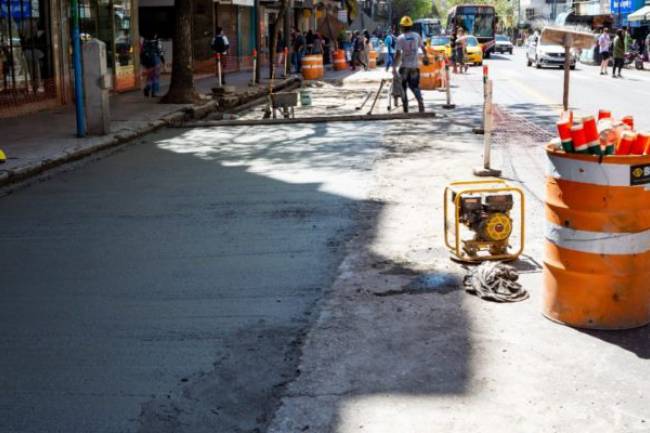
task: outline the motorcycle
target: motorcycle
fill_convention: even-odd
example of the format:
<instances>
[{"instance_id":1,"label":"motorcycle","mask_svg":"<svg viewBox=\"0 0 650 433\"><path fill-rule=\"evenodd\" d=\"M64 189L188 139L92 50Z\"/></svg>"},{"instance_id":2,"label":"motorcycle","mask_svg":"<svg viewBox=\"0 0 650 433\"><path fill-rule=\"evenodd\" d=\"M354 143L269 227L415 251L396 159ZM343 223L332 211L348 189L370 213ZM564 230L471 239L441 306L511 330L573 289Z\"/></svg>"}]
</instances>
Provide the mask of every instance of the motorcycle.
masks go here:
<instances>
[{"instance_id":1,"label":"motorcycle","mask_svg":"<svg viewBox=\"0 0 650 433\"><path fill-rule=\"evenodd\" d=\"M642 54L638 51L633 50L625 53L624 61L624 65L627 66L633 64L637 70L644 70L643 58Z\"/></svg>"}]
</instances>

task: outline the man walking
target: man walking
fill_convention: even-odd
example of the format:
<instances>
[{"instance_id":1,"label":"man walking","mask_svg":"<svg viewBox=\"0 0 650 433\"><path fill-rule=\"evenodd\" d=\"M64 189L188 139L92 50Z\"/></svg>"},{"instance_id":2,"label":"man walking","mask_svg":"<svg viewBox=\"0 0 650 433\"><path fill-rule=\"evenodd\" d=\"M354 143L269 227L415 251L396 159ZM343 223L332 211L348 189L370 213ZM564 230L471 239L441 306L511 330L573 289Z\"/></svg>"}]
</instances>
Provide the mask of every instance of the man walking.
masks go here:
<instances>
[{"instance_id":1,"label":"man walking","mask_svg":"<svg viewBox=\"0 0 650 433\"><path fill-rule=\"evenodd\" d=\"M615 78L623 78L621 74L622 69L624 65L625 47L625 31L622 29L618 29L614 40L613 47L613 55L614 61L612 77ZM618 68L618 75L615 73Z\"/></svg>"},{"instance_id":2,"label":"man walking","mask_svg":"<svg viewBox=\"0 0 650 433\"><path fill-rule=\"evenodd\" d=\"M390 67L394 64L394 60L396 43L396 38L393 33L392 27L390 27L384 40L384 43L387 49L387 53L385 63L386 61L386 71L388 71Z\"/></svg>"},{"instance_id":3,"label":"man walking","mask_svg":"<svg viewBox=\"0 0 650 433\"><path fill-rule=\"evenodd\" d=\"M229 41L227 37L223 31L223 27L217 26L215 30L215 36L212 42L211 47L215 54L221 70L221 84L225 85L225 74L226 58L229 47Z\"/></svg>"},{"instance_id":4,"label":"man walking","mask_svg":"<svg viewBox=\"0 0 650 433\"><path fill-rule=\"evenodd\" d=\"M356 30L352 39L352 47L353 49L351 65L352 70L356 70L356 68L359 64L363 65L365 71L368 67L363 58L363 53L365 48L364 37Z\"/></svg>"},{"instance_id":5,"label":"man walking","mask_svg":"<svg viewBox=\"0 0 650 433\"><path fill-rule=\"evenodd\" d=\"M599 51L601 58L601 66L600 75L607 75L608 64L610 56L610 52L611 40L609 34L608 28L604 28L601 34L598 38L598 43Z\"/></svg>"},{"instance_id":6,"label":"man walking","mask_svg":"<svg viewBox=\"0 0 650 433\"><path fill-rule=\"evenodd\" d=\"M428 66L429 62L427 53L419 34L412 31L413 23L412 19L408 16L404 16L400 21L400 26L403 33L397 38L396 45L396 49L395 62L392 67L394 76L397 76L396 65L399 65L399 76L402 86L402 99L404 112L408 112L408 96L406 90L408 86L417 99L419 112L423 113L425 109L419 85L420 75L418 67L418 49L421 49L423 54L423 63Z\"/></svg>"},{"instance_id":7,"label":"man walking","mask_svg":"<svg viewBox=\"0 0 650 433\"><path fill-rule=\"evenodd\" d=\"M296 28L294 31L293 47L292 45L293 51L292 56L296 74L300 74L301 70L301 66L302 58L305 52L305 38L300 30Z\"/></svg>"}]
</instances>

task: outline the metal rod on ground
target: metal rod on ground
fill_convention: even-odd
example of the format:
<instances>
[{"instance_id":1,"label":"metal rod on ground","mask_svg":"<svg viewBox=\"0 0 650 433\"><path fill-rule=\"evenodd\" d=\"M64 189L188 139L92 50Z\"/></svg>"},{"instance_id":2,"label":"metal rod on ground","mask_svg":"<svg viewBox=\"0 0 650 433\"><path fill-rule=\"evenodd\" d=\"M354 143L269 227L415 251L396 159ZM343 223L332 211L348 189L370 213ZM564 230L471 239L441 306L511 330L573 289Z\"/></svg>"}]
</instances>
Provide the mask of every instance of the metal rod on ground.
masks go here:
<instances>
[{"instance_id":1,"label":"metal rod on ground","mask_svg":"<svg viewBox=\"0 0 650 433\"><path fill-rule=\"evenodd\" d=\"M488 79L485 84L486 90L486 94L484 112L484 142L483 167L481 168L474 169L473 172L476 176L484 176L497 177L501 176L501 171L496 169L491 168L491 148L492 140L493 118L492 91L492 80Z\"/></svg>"},{"instance_id":2,"label":"metal rod on ground","mask_svg":"<svg viewBox=\"0 0 650 433\"><path fill-rule=\"evenodd\" d=\"M451 85L450 80L449 67L448 62L445 62L445 78L447 86L446 87L446 104L443 105L443 108L448 109L454 109L455 105L451 103L451 94L450 89Z\"/></svg>"},{"instance_id":3,"label":"metal rod on ground","mask_svg":"<svg viewBox=\"0 0 650 433\"><path fill-rule=\"evenodd\" d=\"M361 110L365 105L372 95L372 92L367 92L366 96L364 100L360 106L356 107L355 106L355 110Z\"/></svg>"},{"instance_id":4,"label":"metal rod on ground","mask_svg":"<svg viewBox=\"0 0 650 433\"><path fill-rule=\"evenodd\" d=\"M374 108L385 83L385 79L381 79L379 88L376 94L372 104L368 113L366 114L371 115Z\"/></svg>"}]
</instances>

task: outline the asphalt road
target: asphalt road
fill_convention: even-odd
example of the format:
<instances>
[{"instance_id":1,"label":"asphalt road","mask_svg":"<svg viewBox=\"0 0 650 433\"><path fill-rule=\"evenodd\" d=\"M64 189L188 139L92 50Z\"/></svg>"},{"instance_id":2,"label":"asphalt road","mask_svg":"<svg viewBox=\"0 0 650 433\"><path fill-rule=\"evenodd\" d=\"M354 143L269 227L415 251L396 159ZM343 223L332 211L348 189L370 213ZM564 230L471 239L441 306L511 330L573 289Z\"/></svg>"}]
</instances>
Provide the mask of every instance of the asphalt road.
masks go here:
<instances>
[{"instance_id":1,"label":"asphalt road","mask_svg":"<svg viewBox=\"0 0 650 433\"><path fill-rule=\"evenodd\" d=\"M538 69L526 66L525 53L524 49L517 49L513 55L496 55L485 63L490 67L490 75L494 82L494 101L532 120L542 123L546 120L556 119L561 109L563 86L563 70L556 68ZM611 110L614 116L634 115L638 128L650 130L650 104L647 103L650 97L650 71L638 71L628 68L623 71L624 79L614 79L610 76L599 76L599 67L578 63L575 71L571 71L569 104L577 115L596 114L600 108ZM554 124L547 122L543 125L553 128Z\"/></svg>"},{"instance_id":2,"label":"asphalt road","mask_svg":"<svg viewBox=\"0 0 650 433\"><path fill-rule=\"evenodd\" d=\"M0 198L0 269L0 431L4 433L245 432L263 431L286 383L296 376L299 348L317 302L334 278L347 239L354 234L356 213L377 145L372 136L378 125L342 124L276 128L234 128L227 130L176 130L158 134L143 142Z\"/></svg>"}]
</instances>

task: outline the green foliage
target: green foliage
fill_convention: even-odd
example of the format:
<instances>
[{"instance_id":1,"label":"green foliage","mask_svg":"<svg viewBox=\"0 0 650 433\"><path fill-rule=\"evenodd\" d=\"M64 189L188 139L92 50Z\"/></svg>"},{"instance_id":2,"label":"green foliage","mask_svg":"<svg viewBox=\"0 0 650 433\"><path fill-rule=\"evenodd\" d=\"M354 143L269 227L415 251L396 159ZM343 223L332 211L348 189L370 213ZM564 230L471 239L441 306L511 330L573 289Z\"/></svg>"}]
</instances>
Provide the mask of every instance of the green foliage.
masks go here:
<instances>
[{"instance_id":1,"label":"green foliage","mask_svg":"<svg viewBox=\"0 0 650 433\"><path fill-rule=\"evenodd\" d=\"M432 0L392 0L392 13L394 18L395 24L405 15L409 16L414 20L421 18L433 17L433 7Z\"/></svg>"}]
</instances>

